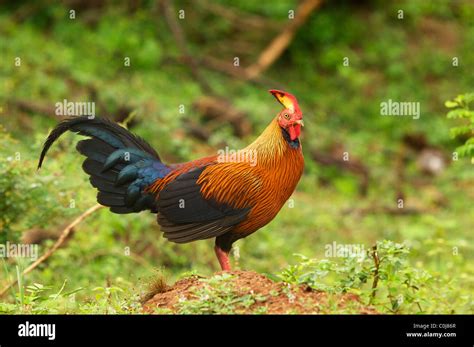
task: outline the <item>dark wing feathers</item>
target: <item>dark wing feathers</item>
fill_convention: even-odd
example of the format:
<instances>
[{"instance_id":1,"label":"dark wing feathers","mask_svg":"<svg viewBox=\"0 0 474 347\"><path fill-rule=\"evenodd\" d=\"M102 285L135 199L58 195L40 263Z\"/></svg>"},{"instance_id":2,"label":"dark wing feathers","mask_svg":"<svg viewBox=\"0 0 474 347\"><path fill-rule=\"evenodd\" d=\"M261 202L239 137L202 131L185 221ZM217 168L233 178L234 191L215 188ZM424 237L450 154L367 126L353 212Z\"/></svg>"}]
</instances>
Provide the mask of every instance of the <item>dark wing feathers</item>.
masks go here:
<instances>
[{"instance_id":1,"label":"dark wing feathers","mask_svg":"<svg viewBox=\"0 0 474 347\"><path fill-rule=\"evenodd\" d=\"M119 195L112 193L105 192L100 190L97 196L97 201L101 204L107 206L113 207L114 206L118 207L121 206L125 206L124 197L121 195Z\"/></svg>"},{"instance_id":2,"label":"dark wing feathers","mask_svg":"<svg viewBox=\"0 0 474 347\"><path fill-rule=\"evenodd\" d=\"M227 232L246 218L250 208L238 209L234 208L229 205L220 203L204 198L201 193L201 188L197 181L205 167L199 167L180 175L173 181L166 185L160 193L158 201L158 220L165 237L171 241L179 243L191 242L197 240L217 237Z\"/></svg>"},{"instance_id":3,"label":"dark wing feathers","mask_svg":"<svg viewBox=\"0 0 474 347\"><path fill-rule=\"evenodd\" d=\"M97 176L91 176L90 179L92 186L96 188L101 187L101 191L118 194L122 194L126 191L126 187L122 186L117 187L112 183L101 178Z\"/></svg>"},{"instance_id":4,"label":"dark wing feathers","mask_svg":"<svg viewBox=\"0 0 474 347\"><path fill-rule=\"evenodd\" d=\"M91 158L97 161L102 161L107 159L108 153L114 151L114 147L101 140L97 139L87 139L79 141L76 147L79 153L89 158Z\"/></svg>"}]
</instances>

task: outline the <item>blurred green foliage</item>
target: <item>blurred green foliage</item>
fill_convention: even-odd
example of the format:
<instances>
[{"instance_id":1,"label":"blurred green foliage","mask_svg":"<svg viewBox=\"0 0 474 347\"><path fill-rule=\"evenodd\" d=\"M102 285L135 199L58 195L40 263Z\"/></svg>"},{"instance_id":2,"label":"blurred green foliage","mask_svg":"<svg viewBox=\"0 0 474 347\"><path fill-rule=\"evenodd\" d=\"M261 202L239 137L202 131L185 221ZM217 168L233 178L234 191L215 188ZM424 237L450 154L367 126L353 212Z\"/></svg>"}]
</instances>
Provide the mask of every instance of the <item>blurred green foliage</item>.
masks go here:
<instances>
[{"instance_id":1,"label":"blurred green foliage","mask_svg":"<svg viewBox=\"0 0 474 347\"><path fill-rule=\"evenodd\" d=\"M18 242L23 231L35 227L42 228L47 227L52 220L59 217L64 218L75 214L69 207L71 202L81 195L75 192L75 182L66 182L57 180L57 177L36 175L36 163L23 157L36 152L40 142L26 146L13 138L0 126L0 144L2 151L0 158L0 191L2 195L0 202L0 228L2 232L0 236L0 243L11 242ZM73 160L75 164L80 165L78 159L70 157L69 160ZM55 167L60 167L65 164L56 163ZM50 193L56 191L54 195Z\"/></svg>"},{"instance_id":2,"label":"blurred green foliage","mask_svg":"<svg viewBox=\"0 0 474 347\"><path fill-rule=\"evenodd\" d=\"M315 278L311 285L329 290L352 290L367 300L373 291L366 288L372 273L369 263L355 264L353 259L324 260L324 246L333 242L371 246L377 242L387 251L397 249L396 242L405 246L382 265L386 275L374 303L389 312L421 312L448 313L473 313L474 271L473 178L472 164L465 160L450 161L438 176L426 176L417 165L417 153L412 153L404 163L405 171L403 186L406 206L419 211L410 215L372 211L378 207L397 208L397 155L407 134L424 134L430 146L440 149L448 158L460 146L466 146L466 138L451 139L448 129L457 125L445 116L445 101L473 90L474 8L470 1L411 1L387 2L374 0L355 5L342 1L328 3L314 13L266 76L297 96L306 120L302 142L306 160L304 175L293 197L295 207L285 206L275 220L255 234L236 243L241 257L234 257L234 266L277 275L293 261L295 252L306 256L296 271L310 271ZM95 192L80 169L83 160L74 148L78 138L67 134L50 152L41 171L35 171L42 143L57 119L18 106L22 100L49 107L62 100L97 101L97 115L119 113L123 108L136 112L137 125L132 129L154 146L166 162L181 162L213 153L223 140L233 147L243 147L264 128L280 108L265 91L276 85L249 84L202 67L200 72L211 86L247 114L254 129L252 136L236 137L228 124L219 125L206 144L184 134L184 120L201 121L191 103L204 94L186 66L176 61L179 51L158 7L151 1L142 2L143 7L131 10L125 2L111 2L100 8L76 7L76 19L70 19L68 2L52 7L42 2L7 2L0 12L0 121L0 243L18 241L34 227L55 232L95 203ZM115 215L103 209L79 225L73 238L35 271L26 276L0 303L0 312L71 313L139 313L139 300L156 267L160 267L171 282L187 271L208 275L218 269L210 240L180 246L163 240L153 214ZM186 9L186 20L181 22L194 57L210 55L229 62L238 55L243 66L251 64L266 45L287 22L288 8L295 9L298 1L279 1L273 6L247 0L225 1L221 4L240 12L265 17L272 23L266 31L237 26L201 6L184 1L175 2L175 9ZM335 167L320 165L311 158L314 150L329 153L338 146L350 151L351 158L358 158L371 171L367 197L358 194L359 177ZM380 117L380 103L389 99L421 103L421 118ZM0 287L19 276L15 274L30 264L26 259L2 259ZM455 101L454 110L471 116L466 99ZM41 254L54 243L50 238L40 242ZM327 284L320 271L330 271ZM396 18L400 8L405 12L403 20ZM131 67L124 66L124 58L130 57ZM403 303L389 299L403 295ZM413 280L417 291L405 284ZM459 65L453 66L453 57L458 57ZM342 65L347 56L350 66ZM177 111L184 104L185 113Z\"/></svg>"},{"instance_id":3,"label":"blurred green foliage","mask_svg":"<svg viewBox=\"0 0 474 347\"><path fill-rule=\"evenodd\" d=\"M460 157L470 157L473 164L474 162L474 111L470 109L470 105L474 100L474 93L469 94L459 95L453 100L445 102L445 106L451 109L447 114L447 118L454 119L465 119L465 123L456 127L451 127L451 136L454 138L464 136L468 138L465 143L457 148L456 151Z\"/></svg>"}]
</instances>

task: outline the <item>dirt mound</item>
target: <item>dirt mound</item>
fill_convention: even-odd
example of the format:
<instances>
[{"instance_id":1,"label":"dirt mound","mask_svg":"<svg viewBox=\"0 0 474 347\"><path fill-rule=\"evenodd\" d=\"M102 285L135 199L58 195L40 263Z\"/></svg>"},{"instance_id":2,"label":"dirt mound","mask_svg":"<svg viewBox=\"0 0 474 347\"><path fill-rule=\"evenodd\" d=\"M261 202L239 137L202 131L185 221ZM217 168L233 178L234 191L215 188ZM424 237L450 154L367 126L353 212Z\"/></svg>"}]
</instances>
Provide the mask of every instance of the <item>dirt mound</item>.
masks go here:
<instances>
[{"instance_id":1,"label":"dirt mound","mask_svg":"<svg viewBox=\"0 0 474 347\"><path fill-rule=\"evenodd\" d=\"M283 314L293 313L300 314L333 313L335 309L346 309L350 313L357 313L370 314L377 313L372 309L364 306L355 294L330 294L312 290L308 287L291 285L286 283L276 282L260 274L250 271L232 271L230 272L221 272L209 278L194 276L177 281L173 286L162 288L162 292L156 294L150 299L145 302L143 306L146 313L230 314L252 314L256 313Z\"/></svg>"}]
</instances>

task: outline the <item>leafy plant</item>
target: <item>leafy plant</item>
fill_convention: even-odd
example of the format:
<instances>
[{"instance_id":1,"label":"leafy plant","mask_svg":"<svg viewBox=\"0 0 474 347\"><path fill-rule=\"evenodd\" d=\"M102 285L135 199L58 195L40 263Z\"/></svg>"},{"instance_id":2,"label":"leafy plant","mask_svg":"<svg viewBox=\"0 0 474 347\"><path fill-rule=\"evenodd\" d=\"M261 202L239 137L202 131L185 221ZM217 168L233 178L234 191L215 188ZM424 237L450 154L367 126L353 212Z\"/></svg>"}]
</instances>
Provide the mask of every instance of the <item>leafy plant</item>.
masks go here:
<instances>
[{"instance_id":1,"label":"leafy plant","mask_svg":"<svg viewBox=\"0 0 474 347\"><path fill-rule=\"evenodd\" d=\"M454 127L450 129L451 136L454 138L459 137L467 138L464 144L456 148L456 151L460 157L470 157L473 164L474 162L474 110L470 110L470 105L474 100L474 93L467 93L469 94L459 95L453 100L446 101L445 106L451 109L447 114L447 118L452 119L460 119L464 120L464 124Z\"/></svg>"},{"instance_id":2,"label":"leafy plant","mask_svg":"<svg viewBox=\"0 0 474 347\"><path fill-rule=\"evenodd\" d=\"M9 136L0 125L0 146L8 156L0 156L0 231L0 243L4 243L8 240L12 242L17 240L18 236L13 234L12 230L14 225L17 220L18 216L26 213L30 205L27 193L29 189L26 185L22 184L22 177L24 173L23 167L19 161L21 154L13 148L19 144Z\"/></svg>"},{"instance_id":3,"label":"leafy plant","mask_svg":"<svg viewBox=\"0 0 474 347\"><path fill-rule=\"evenodd\" d=\"M424 311L420 303L424 300L417 293L421 287L430 285L431 276L424 271L411 267L407 259L410 250L404 245L385 240L376 243L374 247L368 250L365 257L349 256L337 260L323 259L310 259L302 255L298 255L301 260L298 264L289 266L281 272L280 277L283 282L306 285L315 290L319 290L331 293L343 293L350 292L358 295L369 305L373 305L382 311L397 312L412 311L414 305L420 313Z\"/></svg>"}]
</instances>

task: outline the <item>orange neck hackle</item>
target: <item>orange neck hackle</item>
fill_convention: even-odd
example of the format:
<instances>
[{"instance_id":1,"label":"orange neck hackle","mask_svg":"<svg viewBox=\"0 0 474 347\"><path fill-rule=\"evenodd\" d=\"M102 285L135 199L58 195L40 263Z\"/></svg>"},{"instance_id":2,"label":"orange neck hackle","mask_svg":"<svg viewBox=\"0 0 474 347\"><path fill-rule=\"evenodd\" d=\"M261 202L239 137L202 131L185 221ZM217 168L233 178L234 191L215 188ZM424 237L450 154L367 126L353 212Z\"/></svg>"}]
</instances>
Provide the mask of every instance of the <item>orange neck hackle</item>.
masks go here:
<instances>
[{"instance_id":1,"label":"orange neck hackle","mask_svg":"<svg viewBox=\"0 0 474 347\"><path fill-rule=\"evenodd\" d=\"M282 130L278 123L277 117L268 126L257 139L241 151L254 151L259 165L267 167L274 167L278 165L284 156L288 155L288 150L291 150L287 142L282 135ZM299 150L301 151L301 146Z\"/></svg>"}]
</instances>

